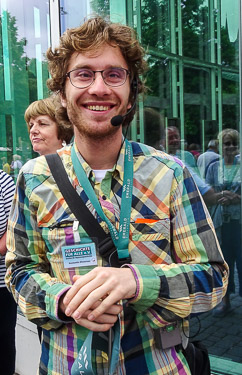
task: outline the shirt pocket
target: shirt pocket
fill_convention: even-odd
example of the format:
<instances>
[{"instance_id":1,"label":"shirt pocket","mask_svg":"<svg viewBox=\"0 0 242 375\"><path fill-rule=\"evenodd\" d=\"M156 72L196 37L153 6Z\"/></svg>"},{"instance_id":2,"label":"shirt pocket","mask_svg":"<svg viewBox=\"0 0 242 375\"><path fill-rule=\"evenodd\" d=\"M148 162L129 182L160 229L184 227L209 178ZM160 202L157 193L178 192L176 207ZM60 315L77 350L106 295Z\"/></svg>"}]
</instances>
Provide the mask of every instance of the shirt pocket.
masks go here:
<instances>
[{"instance_id":1,"label":"shirt pocket","mask_svg":"<svg viewBox=\"0 0 242 375\"><path fill-rule=\"evenodd\" d=\"M171 262L170 245L170 220L168 217L160 218L156 216L149 216L137 218L132 221L130 226L131 232L130 236L131 240L131 249L132 262L138 264L152 264L154 263L159 264L164 263L168 264Z\"/></svg>"},{"instance_id":2,"label":"shirt pocket","mask_svg":"<svg viewBox=\"0 0 242 375\"><path fill-rule=\"evenodd\" d=\"M62 251L62 246L70 246L76 244L74 239L73 226L73 221L68 222L64 221L60 222L56 225L52 225L47 227L41 227L42 235L43 238L47 247L47 257L50 264L50 271L53 277L55 277L59 280L68 284L72 284L72 279L74 275L83 275L91 270L96 266L86 266L65 268L64 263ZM80 238L88 237L86 233L80 225L78 231ZM102 264L97 253L98 266Z\"/></svg>"}]
</instances>

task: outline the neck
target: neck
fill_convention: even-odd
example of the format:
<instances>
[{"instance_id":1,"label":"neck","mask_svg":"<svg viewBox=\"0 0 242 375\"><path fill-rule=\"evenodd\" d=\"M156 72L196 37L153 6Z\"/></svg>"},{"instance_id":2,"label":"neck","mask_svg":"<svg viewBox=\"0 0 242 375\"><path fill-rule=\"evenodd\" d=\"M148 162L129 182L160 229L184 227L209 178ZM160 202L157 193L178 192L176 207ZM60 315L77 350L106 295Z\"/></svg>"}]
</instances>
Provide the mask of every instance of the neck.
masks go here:
<instances>
[{"instance_id":1,"label":"neck","mask_svg":"<svg viewBox=\"0 0 242 375\"><path fill-rule=\"evenodd\" d=\"M105 169L110 169L116 164L122 143L122 130L119 135L115 134L107 138L97 140L89 138L82 137L79 133L75 132L75 140L78 150L82 156L88 164L92 169L100 170Z\"/></svg>"},{"instance_id":2,"label":"neck","mask_svg":"<svg viewBox=\"0 0 242 375\"><path fill-rule=\"evenodd\" d=\"M234 161L234 156L226 156L228 155L224 156L224 164L227 165L233 165Z\"/></svg>"}]
</instances>

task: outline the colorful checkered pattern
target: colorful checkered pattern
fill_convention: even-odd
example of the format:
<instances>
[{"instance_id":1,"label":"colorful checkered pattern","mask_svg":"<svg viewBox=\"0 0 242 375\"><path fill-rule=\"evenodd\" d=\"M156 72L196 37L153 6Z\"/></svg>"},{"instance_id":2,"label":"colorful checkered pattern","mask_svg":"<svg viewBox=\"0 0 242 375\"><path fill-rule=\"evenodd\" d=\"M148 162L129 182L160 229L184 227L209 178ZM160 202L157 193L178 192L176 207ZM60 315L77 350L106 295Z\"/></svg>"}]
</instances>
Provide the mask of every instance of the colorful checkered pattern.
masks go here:
<instances>
[{"instance_id":1,"label":"colorful checkered pattern","mask_svg":"<svg viewBox=\"0 0 242 375\"><path fill-rule=\"evenodd\" d=\"M186 318L192 313L199 313L211 309L220 302L226 290L227 282L227 267L221 254L210 217L193 180L181 161L145 145L132 142L134 157L134 174L129 249L132 259L132 270L137 282L137 291L134 300L124 301L124 311L121 315L121 329L122 333L120 359L116 373L120 375L171 375L186 375L190 374L186 361L182 354L174 348L163 350L158 348L154 338L154 331L172 322L178 321L182 333L188 326ZM59 298L70 286L73 275L87 273L93 267L65 269L61 250L62 246L74 243L73 224L75 217L70 211L51 175L44 156L25 163L20 173L8 226L8 253L6 259L8 269L6 277L6 281L23 313L28 319L44 328L44 334L39 374L65 375L70 373L72 365L80 349L88 331L72 321L62 321L57 312ZM77 154L93 186L105 214L118 229L123 178L124 146L122 147L117 164L112 171L108 171L101 183L95 181L95 175L85 161ZM91 212L96 215L95 211L78 181L73 168L69 146L59 152L71 182ZM93 365L98 375L108 374L106 353L95 350L93 354ZM81 237L88 235L79 225L79 233ZM104 230L108 230L107 225L97 217ZM98 254L98 265L106 265Z\"/></svg>"}]
</instances>

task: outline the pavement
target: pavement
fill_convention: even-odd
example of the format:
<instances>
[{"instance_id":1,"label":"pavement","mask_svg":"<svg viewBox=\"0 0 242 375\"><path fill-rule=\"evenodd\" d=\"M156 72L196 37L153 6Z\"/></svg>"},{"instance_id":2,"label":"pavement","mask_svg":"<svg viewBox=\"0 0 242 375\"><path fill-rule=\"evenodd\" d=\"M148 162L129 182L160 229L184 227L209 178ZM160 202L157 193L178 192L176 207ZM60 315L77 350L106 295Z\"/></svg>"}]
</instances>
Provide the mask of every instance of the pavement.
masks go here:
<instances>
[{"instance_id":1,"label":"pavement","mask_svg":"<svg viewBox=\"0 0 242 375\"><path fill-rule=\"evenodd\" d=\"M191 328L190 332L190 336L196 336L190 340L201 340L207 348L210 356L211 367L214 374L229 375L229 374L238 375L242 375L242 297L239 296L238 291L238 285L237 274L236 276L236 293L231 295L230 302L231 300L231 310L223 317L214 317L212 311L199 315L199 320L195 317L190 320L190 324Z\"/></svg>"}]
</instances>

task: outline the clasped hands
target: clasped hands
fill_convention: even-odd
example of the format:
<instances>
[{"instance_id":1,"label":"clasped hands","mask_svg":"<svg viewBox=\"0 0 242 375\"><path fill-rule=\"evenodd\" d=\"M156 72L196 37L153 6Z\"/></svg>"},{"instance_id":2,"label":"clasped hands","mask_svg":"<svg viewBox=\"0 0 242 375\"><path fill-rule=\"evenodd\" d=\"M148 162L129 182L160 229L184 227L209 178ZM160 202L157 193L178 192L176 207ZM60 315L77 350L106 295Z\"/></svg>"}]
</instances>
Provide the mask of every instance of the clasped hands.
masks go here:
<instances>
[{"instance_id":1,"label":"clasped hands","mask_svg":"<svg viewBox=\"0 0 242 375\"><path fill-rule=\"evenodd\" d=\"M114 325L117 320L119 315L123 308L121 304L119 304L120 300L132 298L135 294L136 290L136 282L132 270L129 268L95 267L93 270L82 276L77 275L73 277L73 284L63 297L61 297L59 304L59 308L65 315L74 319L76 323L93 331L107 331Z\"/></svg>"},{"instance_id":2,"label":"clasped hands","mask_svg":"<svg viewBox=\"0 0 242 375\"><path fill-rule=\"evenodd\" d=\"M228 190L224 190L221 194L221 197L219 198L217 203L223 205L238 204L240 203L240 196L237 194L233 192Z\"/></svg>"}]
</instances>

